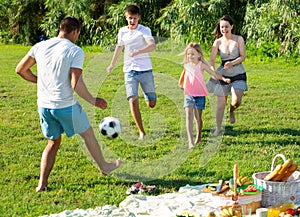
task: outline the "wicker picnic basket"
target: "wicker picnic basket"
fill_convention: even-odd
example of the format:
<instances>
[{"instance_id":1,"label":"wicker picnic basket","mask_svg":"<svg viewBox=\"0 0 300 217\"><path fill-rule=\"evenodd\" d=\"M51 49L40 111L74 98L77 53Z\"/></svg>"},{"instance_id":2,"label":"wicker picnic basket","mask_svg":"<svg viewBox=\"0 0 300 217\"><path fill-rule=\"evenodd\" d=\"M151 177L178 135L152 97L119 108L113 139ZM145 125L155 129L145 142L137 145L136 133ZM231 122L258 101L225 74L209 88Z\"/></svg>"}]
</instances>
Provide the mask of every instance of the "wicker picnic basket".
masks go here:
<instances>
[{"instance_id":1,"label":"wicker picnic basket","mask_svg":"<svg viewBox=\"0 0 300 217\"><path fill-rule=\"evenodd\" d=\"M300 200L300 172L296 171L290 176L288 180L284 182L270 181L265 181L264 178L270 173L274 170L276 163L278 158L282 158L282 159L285 163L286 159L285 156L281 154L277 154L274 158L272 162L271 169L271 171L265 172L260 172L253 174L254 185L255 184L263 187L261 206L264 207L268 207L281 203L288 202L293 195L297 199L293 202L298 203Z\"/></svg>"}]
</instances>

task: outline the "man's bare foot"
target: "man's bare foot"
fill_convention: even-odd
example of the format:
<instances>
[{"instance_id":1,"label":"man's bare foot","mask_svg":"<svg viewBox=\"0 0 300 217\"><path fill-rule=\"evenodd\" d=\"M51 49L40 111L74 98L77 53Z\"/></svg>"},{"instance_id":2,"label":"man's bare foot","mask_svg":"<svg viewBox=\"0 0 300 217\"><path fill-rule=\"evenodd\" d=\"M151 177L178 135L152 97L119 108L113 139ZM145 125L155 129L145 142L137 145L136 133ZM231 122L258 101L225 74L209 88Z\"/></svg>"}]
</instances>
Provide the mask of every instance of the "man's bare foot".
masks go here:
<instances>
[{"instance_id":1,"label":"man's bare foot","mask_svg":"<svg viewBox=\"0 0 300 217\"><path fill-rule=\"evenodd\" d=\"M38 186L36 188L36 192L40 192L47 191L47 187L48 183L47 181L43 183L44 182L39 180Z\"/></svg>"},{"instance_id":2,"label":"man's bare foot","mask_svg":"<svg viewBox=\"0 0 300 217\"><path fill-rule=\"evenodd\" d=\"M121 163L122 163L122 159L120 158L118 159L114 162L110 162L105 165L103 169L101 169L102 174L104 175L108 175L110 173L114 170L120 167Z\"/></svg>"},{"instance_id":3,"label":"man's bare foot","mask_svg":"<svg viewBox=\"0 0 300 217\"><path fill-rule=\"evenodd\" d=\"M233 111L231 112L230 113L230 123L233 124L236 122L235 117L235 115Z\"/></svg>"},{"instance_id":4,"label":"man's bare foot","mask_svg":"<svg viewBox=\"0 0 300 217\"><path fill-rule=\"evenodd\" d=\"M40 192L47 191L47 187L46 186L42 187L43 186L39 186L37 187L36 188L36 192Z\"/></svg>"},{"instance_id":5,"label":"man's bare foot","mask_svg":"<svg viewBox=\"0 0 300 217\"><path fill-rule=\"evenodd\" d=\"M139 139L140 140L144 140L146 134L142 132L140 132Z\"/></svg>"}]
</instances>

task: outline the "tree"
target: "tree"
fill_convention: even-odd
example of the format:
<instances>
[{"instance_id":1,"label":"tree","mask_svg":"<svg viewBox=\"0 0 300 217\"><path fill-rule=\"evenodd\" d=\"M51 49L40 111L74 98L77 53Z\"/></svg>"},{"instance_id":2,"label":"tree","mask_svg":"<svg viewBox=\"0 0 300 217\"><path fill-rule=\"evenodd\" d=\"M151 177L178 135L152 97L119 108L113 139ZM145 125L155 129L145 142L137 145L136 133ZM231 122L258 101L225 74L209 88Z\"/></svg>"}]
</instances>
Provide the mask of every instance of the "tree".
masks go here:
<instances>
[{"instance_id":1,"label":"tree","mask_svg":"<svg viewBox=\"0 0 300 217\"><path fill-rule=\"evenodd\" d=\"M282 55L288 56L292 55L298 56L300 53L300 17L298 16L300 12L300 4L299 0L270 0L270 2L257 5L248 4L245 20L245 24L243 30L247 36L247 43L252 44L262 52L261 54L267 55L271 57L276 57Z\"/></svg>"},{"instance_id":2,"label":"tree","mask_svg":"<svg viewBox=\"0 0 300 217\"><path fill-rule=\"evenodd\" d=\"M196 0L174 0L172 4L162 10L162 15L157 21L160 25L162 31L167 32L168 36L173 40L178 42L182 42L187 43L191 41L195 41L200 42L204 44L212 39L211 33L213 28L214 22L212 22L213 18L212 14L209 11L207 2L203 1L203 2Z\"/></svg>"},{"instance_id":3,"label":"tree","mask_svg":"<svg viewBox=\"0 0 300 217\"><path fill-rule=\"evenodd\" d=\"M6 43L8 42L21 43L26 45L37 42L39 36L43 33L39 27L41 20L45 13L45 9L42 0L2 0L0 4L0 9L1 13L0 17L1 29L0 33L1 41Z\"/></svg>"},{"instance_id":4,"label":"tree","mask_svg":"<svg viewBox=\"0 0 300 217\"><path fill-rule=\"evenodd\" d=\"M293 55L298 56L300 52L299 33L300 23L299 16L300 0L134 0L135 4L139 5L142 12L141 23L151 28L153 36L169 38L176 42L185 43L192 41L200 42L202 46L211 45L213 38L212 32L219 18L225 15L229 15L235 20L235 33L243 35L249 48L253 47L264 55L275 57L282 55L288 56ZM107 47L116 43L116 37L119 28L125 25L124 12L126 6L133 3L131 0L17 0L0 0L0 42L5 43L11 42L29 45L37 42L40 35L44 34L49 38L57 35L60 21L66 16L74 16L79 18L83 27L78 43L82 45L96 45Z\"/></svg>"}]
</instances>

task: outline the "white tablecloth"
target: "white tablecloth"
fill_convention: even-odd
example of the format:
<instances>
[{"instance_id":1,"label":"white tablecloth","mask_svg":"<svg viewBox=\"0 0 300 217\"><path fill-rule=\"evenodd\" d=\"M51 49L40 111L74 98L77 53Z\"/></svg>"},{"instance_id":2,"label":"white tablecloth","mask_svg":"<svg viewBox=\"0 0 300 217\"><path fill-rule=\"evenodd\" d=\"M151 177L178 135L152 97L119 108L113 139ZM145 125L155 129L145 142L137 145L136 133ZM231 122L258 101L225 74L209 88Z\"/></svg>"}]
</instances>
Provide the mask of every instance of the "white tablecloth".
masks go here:
<instances>
[{"instance_id":1,"label":"white tablecloth","mask_svg":"<svg viewBox=\"0 0 300 217\"><path fill-rule=\"evenodd\" d=\"M199 214L206 215L210 211L216 209L212 207L211 194L207 193L202 193L201 190L205 185L193 186L186 185L188 186L181 187L178 192L164 194L156 196L151 196L135 194L136 195L129 195L125 200L120 203L119 207L108 205L102 207L98 207L94 209L90 209L84 210L80 209L72 210L66 210L58 214L52 214L48 217L79 217L83 216L94 217L156 217L174 217L179 214L185 211L188 211L196 215L196 214L201 215Z\"/></svg>"}]
</instances>

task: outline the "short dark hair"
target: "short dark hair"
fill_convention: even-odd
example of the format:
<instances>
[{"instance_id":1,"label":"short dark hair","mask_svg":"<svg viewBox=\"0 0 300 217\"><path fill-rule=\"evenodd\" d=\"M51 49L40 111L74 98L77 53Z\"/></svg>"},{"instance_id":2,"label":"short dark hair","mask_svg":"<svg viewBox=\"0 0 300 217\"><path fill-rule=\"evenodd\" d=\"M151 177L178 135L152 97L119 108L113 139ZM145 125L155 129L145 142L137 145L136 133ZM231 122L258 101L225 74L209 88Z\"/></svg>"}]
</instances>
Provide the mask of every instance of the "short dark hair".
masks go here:
<instances>
[{"instance_id":1,"label":"short dark hair","mask_svg":"<svg viewBox=\"0 0 300 217\"><path fill-rule=\"evenodd\" d=\"M60 24L60 31L62 31L68 34L74 30L79 30L80 32L81 28L81 24L79 20L77 18L73 17L69 16L71 17L67 17L62 20Z\"/></svg>"},{"instance_id":2,"label":"short dark hair","mask_svg":"<svg viewBox=\"0 0 300 217\"><path fill-rule=\"evenodd\" d=\"M130 5L126 7L125 11L130 14L135 15L136 14L140 15L140 10L139 6L135 5Z\"/></svg>"}]
</instances>

